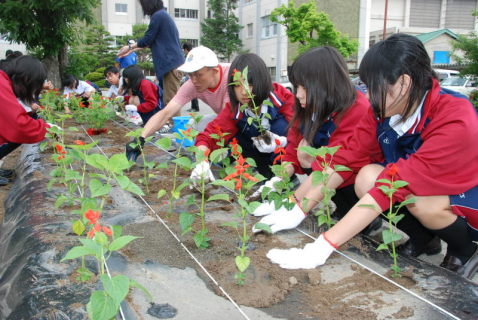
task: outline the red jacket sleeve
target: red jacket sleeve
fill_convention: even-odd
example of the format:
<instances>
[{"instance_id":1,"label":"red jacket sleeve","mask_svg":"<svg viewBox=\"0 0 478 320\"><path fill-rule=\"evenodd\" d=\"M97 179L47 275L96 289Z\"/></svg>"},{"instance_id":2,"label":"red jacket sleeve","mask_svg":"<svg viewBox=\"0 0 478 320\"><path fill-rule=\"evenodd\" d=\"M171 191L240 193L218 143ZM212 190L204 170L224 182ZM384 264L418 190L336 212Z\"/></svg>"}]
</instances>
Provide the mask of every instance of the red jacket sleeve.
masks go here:
<instances>
[{"instance_id":1,"label":"red jacket sleeve","mask_svg":"<svg viewBox=\"0 0 478 320\"><path fill-rule=\"evenodd\" d=\"M156 85L150 81L145 79L144 78L141 82L139 91L140 90L143 96L144 102L138 105L138 112L143 113L147 113L153 110L158 104L158 89Z\"/></svg>"},{"instance_id":2,"label":"red jacket sleeve","mask_svg":"<svg viewBox=\"0 0 478 320\"><path fill-rule=\"evenodd\" d=\"M235 116L231 110L230 103L227 103L215 119L208 123L204 131L197 135L195 145L198 146L203 145L207 147L212 151L220 147L216 144L218 140L212 138L210 134L227 133L224 137L226 145L236 134L238 130L237 125L238 120L234 120Z\"/></svg>"},{"instance_id":3,"label":"red jacket sleeve","mask_svg":"<svg viewBox=\"0 0 478 320\"><path fill-rule=\"evenodd\" d=\"M35 120L28 115L23 107L19 104L13 91L11 82L6 74L0 70L0 144L9 142L18 143L35 143L43 140L45 136L48 125L41 119Z\"/></svg>"},{"instance_id":4,"label":"red jacket sleeve","mask_svg":"<svg viewBox=\"0 0 478 320\"><path fill-rule=\"evenodd\" d=\"M295 97L291 92L281 85L277 83L273 83L273 91L275 95L276 93L277 98L282 102L282 106L279 107L279 113L283 115L285 119L289 122L291 121L294 115L295 101Z\"/></svg>"},{"instance_id":5,"label":"red jacket sleeve","mask_svg":"<svg viewBox=\"0 0 478 320\"><path fill-rule=\"evenodd\" d=\"M298 174L305 174L301 167L297 155L297 149L299 144L303 137L298 127L298 123L297 122L289 129L287 137L286 153L284 157L284 161L291 163L294 168L294 172Z\"/></svg>"}]
</instances>

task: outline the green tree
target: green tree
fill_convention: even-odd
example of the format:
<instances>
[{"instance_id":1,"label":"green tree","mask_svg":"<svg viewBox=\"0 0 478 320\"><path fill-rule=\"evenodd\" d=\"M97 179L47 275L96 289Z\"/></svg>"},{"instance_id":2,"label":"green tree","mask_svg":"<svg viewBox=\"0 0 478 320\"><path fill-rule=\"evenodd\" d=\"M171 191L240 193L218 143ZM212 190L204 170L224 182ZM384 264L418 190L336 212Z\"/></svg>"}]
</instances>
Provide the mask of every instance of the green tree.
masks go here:
<instances>
[{"instance_id":1,"label":"green tree","mask_svg":"<svg viewBox=\"0 0 478 320\"><path fill-rule=\"evenodd\" d=\"M16 0L0 0L0 32L6 35L7 40L24 43L29 51L34 51L38 54L39 58L44 60L49 70L49 77L56 83L58 83L60 71L63 71L66 64L66 48L76 39L78 22L92 23L93 19L93 9L100 4L100 0L24 0L20 1Z\"/></svg>"},{"instance_id":2,"label":"green tree","mask_svg":"<svg viewBox=\"0 0 478 320\"><path fill-rule=\"evenodd\" d=\"M461 64L464 64L465 66L460 72L465 75L478 75L478 38L476 32L472 32L467 35L459 35L457 40L453 42L453 56L456 61ZM476 11L471 15L476 16L478 15L478 11Z\"/></svg>"},{"instance_id":3,"label":"green tree","mask_svg":"<svg viewBox=\"0 0 478 320\"><path fill-rule=\"evenodd\" d=\"M111 47L111 45L114 39L106 30L103 25L93 24L82 28L82 35L69 50L68 57L69 62L65 72L73 74L79 77L83 77L88 73L93 71L101 67L107 67L113 65L115 62L117 48Z\"/></svg>"},{"instance_id":4,"label":"green tree","mask_svg":"<svg viewBox=\"0 0 478 320\"><path fill-rule=\"evenodd\" d=\"M201 44L208 47L217 53L219 58L229 60L233 53L238 51L242 46L242 42L239 37L238 34L242 27L238 22L238 18L234 15L234 11L237 7L237 0L209 0L209 8L212 12L212 18L205 19L201 26L202 33L201 38Z\"/></svg>"},{"instance_id":5,"label":"green tree","mask_svg":"<svg viewBox=\"0 0 478 320\"><path fill-rule=\"evenodd\" d=\"M299 53L302 53L313 47L328 45L336 48L344 57L348 57L356 52L358 47L357 41L353 40L337 31L326 13L322 12L317 12L316 1L312 0L297 7L296 8L294 2L290 1L287 6L283 5L273 10L271 14L271 20L286 27L286 33L291 43L299 42Z\"/></svg>"},{"instance_id":6,"label":"green tree","mask_svg":"<svg viewBox=\"0 0 478 320\"><path fill-rule=\"evenodd\" d=\"M132 35L120 36L117 37L117 45L118 45L117 49L119 49L123 46L126 45L128 40L132 39L136 41L143 37L148 27L148 24L136 24L132 26ZM154 66L152 60L152 56L150 48L144 48L144 49L136 51L137 57L137 62L138 66L149 73L149 74L154 73Z\"/></svg>"}]
</instances>

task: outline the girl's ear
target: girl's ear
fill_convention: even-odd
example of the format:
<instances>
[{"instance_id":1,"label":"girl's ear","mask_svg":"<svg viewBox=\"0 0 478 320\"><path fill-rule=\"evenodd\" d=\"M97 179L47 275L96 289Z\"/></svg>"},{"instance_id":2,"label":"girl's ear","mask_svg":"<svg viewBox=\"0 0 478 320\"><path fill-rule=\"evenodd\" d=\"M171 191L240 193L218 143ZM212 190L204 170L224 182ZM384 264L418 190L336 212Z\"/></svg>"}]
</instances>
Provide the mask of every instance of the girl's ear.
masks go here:
<instances>
[{"instance_id":1,"label":"girl's ear","mask_svg":"<svg viewBox=\"0 0 478 320\"><path fill-rule=\"evenodd\" d=\"M400 95L404 95L409 94L411 87L412 83L412 79L411 78L408 74L404 74L400 76L401 87L400 91Z\"/></svg>"}]
</instances>

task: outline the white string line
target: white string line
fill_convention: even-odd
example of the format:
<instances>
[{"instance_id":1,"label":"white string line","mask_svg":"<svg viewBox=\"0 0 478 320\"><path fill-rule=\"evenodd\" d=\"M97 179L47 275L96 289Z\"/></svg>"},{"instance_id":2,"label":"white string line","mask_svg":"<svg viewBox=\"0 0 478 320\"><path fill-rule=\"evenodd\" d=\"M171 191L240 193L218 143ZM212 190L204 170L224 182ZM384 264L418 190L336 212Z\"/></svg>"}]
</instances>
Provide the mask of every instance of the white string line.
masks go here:
<instances>
[{"instance_id":1,"label":"white string line","mask_svg":"<svg viewBox=\"0 0 478 320\"><path fill-rule=\"evenodd\" d=\"M251 320L244 312L240 307L232 298L222 287L199 261L172 230L169 227L166 223L156 212L142 196L138 195L145 205L153 212L156 217L161 223L171 234L181 246L199 266L205 273L221 291L227 298L238 310L244 317L246 319ZM106 156L103 150L96 143L96 147ZM165 151L172 155L172 154L165 150L154 144L153 145L157 146L160 150ZM124 128L127 128L114 120L113 121L119 124ZM92 137L88 135L92 141L96 141ZM83 130L85 130L83 127L82 125Z\"/></svg>"},{"instance_id":2,"label":"white string line","mask_svg":"<svg viewBox=\"0 0 478 320\"><path fill-rule=\"evenodd\" d=\"M406 288L394 281L382 275L371 268L354 259L353 258L338 250L335 250L338 254L367 270L401 289L415 297L437 309L441 312L456 320L460 320L460 318L456 316L439 306L410 290ZM313 236L302 230L298 228L294 228L299 232L308 237L314 240L317 240Z\"/></svg>"},{"instance_id":3,"label":"white string line","mask_svg":"<svg viewBox=\"0 0 478 320\"><path fill-rule=\"evenodd\" d=\"M376 271L346 255L346 254L336 250L336 252L365 269L369 271L390 283L394 285L415 297L437 309L441 312L449 316L454 319L460 320L461 319L441 307L426 299L417 294L410 290L382 275ZM301 233L314 240L317 240L313 236L298 228L295 229ZM168 153L174 156L173 154L151 142L149 143L153 145L159 149ZM126 129L127 127L117 122L120 125ZM227 188L224 187L227 191L232 191ZM112 121L116 122L115 120Z\"/></svg>"}]
</instances>

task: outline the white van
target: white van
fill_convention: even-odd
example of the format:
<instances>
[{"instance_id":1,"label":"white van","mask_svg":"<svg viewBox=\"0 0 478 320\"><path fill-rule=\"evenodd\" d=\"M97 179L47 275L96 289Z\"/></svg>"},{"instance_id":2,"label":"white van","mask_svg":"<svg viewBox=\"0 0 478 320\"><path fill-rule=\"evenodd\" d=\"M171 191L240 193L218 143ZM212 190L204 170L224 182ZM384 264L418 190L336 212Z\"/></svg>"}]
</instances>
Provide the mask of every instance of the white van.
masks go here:
<instances>
[{"instance_id":1,"label":"white van","mask_svg":"<svg viewBox=\"0 0 478 320\"><path fill-rule=\"evenodd\" d=\"M455 70L441 69L433 69L436 73L438 77L439 81L439 82L450 77L459 77L460 75L459 71Z\"/></svg>"}]
</instances>

